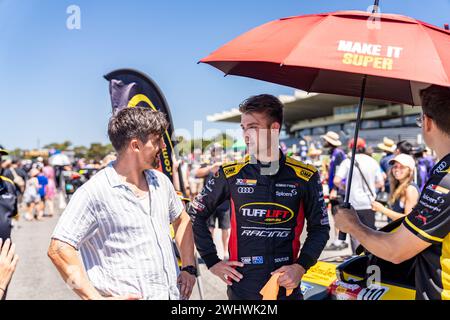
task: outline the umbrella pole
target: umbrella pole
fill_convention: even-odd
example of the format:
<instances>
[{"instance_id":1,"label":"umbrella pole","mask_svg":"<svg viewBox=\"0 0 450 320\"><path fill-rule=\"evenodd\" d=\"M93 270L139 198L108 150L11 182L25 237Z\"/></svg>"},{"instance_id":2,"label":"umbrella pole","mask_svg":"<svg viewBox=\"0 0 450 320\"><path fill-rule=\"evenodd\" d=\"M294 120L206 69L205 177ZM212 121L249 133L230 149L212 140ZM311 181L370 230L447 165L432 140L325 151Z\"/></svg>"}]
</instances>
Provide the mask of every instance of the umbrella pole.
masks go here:
<instances>
[{"instance_id":1,"label":"umbrella pole","mask_svg":"<svg viewBox=\"0 0 450 320\"><path fill-rule=\"evenodd\" d=\"M356 150L357 140L359 135L359 131L361 123L362 109L364 101L365 91L367 77L366 74L363 78L360 97L357 115L357 119L356 124L354 135L354 141L352 149L351 161L350 165L349 174L347 180L347 184L344 203L344 208L350 208L350 204L349 202L352 180L354 166Z\"/></svg>"},{"instance_id":2,"label":"umbrella pole","mask_svg":"<svg viewBox=\"0 0 450 320\"><path fill-rule=\"evenodd\" d=\"M378 10L379 6L379 0L375 0L374 3L372 13L376 13L380 10Z\"/></svg>"}]
</instances>

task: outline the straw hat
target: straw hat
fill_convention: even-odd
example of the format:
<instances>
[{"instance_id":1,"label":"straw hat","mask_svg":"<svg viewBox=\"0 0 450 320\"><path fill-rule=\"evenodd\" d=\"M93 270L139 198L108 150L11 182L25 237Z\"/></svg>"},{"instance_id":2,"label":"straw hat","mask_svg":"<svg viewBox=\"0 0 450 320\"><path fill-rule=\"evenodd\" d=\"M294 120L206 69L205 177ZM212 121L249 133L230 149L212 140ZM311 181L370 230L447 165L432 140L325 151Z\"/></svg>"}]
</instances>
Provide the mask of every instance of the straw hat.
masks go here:
<instances>
[{"instance_id":1,"label":"straw hat","mask_svg":"<svg viewBox=\"0 0 450 320\"><path fill-rule=\"evenodd\" d=\"M395 143L393 140L386 137L383 138L383 143L378 144L377 147L382 150L388 152L392 153L395 151L396 147Z\"/></svg>"},{"instance_id":2,"label":"straw hat","mask_svg":"<svg viewBox=\"0 0 450 320\"><path fill-rule=\"evenodd\" d=\"M318 149L313 145L309 148L307 156L308 155L309 157L318 156L322 154L322 150Z\"/></svg>"},{"instance_id":3,"label":"straw hat","mask_svg":"<svg viewBox=\"0 0 450 320\"><path fill-rule=\"evenodd\" d=\"M339 139L339 135L335 132L331 131L329 131L325 134L327 135L321 135L321 138L325 140L331 144L332 145L336 147L343 145Z\"/></svg>"}]
</instances>

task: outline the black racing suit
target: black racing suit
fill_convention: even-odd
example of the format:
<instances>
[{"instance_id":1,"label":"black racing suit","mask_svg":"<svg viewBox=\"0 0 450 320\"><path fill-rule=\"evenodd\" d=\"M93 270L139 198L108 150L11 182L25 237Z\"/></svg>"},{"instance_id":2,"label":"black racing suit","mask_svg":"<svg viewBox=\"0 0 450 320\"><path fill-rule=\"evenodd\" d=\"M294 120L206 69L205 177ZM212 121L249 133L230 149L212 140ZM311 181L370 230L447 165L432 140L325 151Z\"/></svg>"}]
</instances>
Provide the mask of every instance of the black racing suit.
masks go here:
<instances>
[{"instance_id":1,"label":"black racing suit","mask_svg":"<svg viewBox=\"0 0 450 320\"><path fill-rule=\"evenodd\" d=\"M415 271L416 299L421 300L450 300L450 154L448 154L435 165L431 172L431 175L424 187L420 196L418 203L404 220L403 225L415 235L431 245L416 256Z\"/></svg>"},{"instance_id":2,"label":"black racing suit","mask_svg":"<svg viewBox=\"0 0 450 320\"><path fill-rule=\"evenodd\" d=\"M3 240L3 242L8 238L10 238L12 225L11 220L18 212L17 195L15 185L13 181L8 178L4 176L0 175L0 236Z\"/></svg>"},{"instance_id":3,"label":"black racing suit","mask_svg":"<svg viewBox=\"0 0 450 320\"><path fill-rule=\"evenodd\" d=\"M3 244L6 239L10 238L12 227L11 218L18 214L17 194L14 182L6 177L2 176L1 168L0 171L0 238L3 239ZM1 299L5 301L7 293L7 287Z\"/></svg>"},{"instance_id":4,"label":"black racing suit","mask_svg":"<svg viewBox=\"0 0 450 320\"><path fill-rule=\"evenodd\" d=\"M275 163L279 169L273 174L261 174L268 170L260 163L247 156L244 161L223 165L219 170L207 183L202 191L187 208L193 222L193 228L196 247L209 269L220 261L207 224L208 218L222 202L229 199L231 203L231 231L229 245L229 253L230 261L240 261L245 265L236 269L244 276L240 282L234 282L228 289L229 299L248 299L257 300L262 298L259 292L271 276L270 273L284 265L298 263L307 270L316 263L329 237L329 226L327 210L324 202L321 182L316 168L280 154L280 160ZM300 238L306 218L307 224L307 237L300 251ZM285 299L285 288L280 288L278 299ZM294 290L293 297L302 298L298 288Z\"/></svg>"}]
</instances>

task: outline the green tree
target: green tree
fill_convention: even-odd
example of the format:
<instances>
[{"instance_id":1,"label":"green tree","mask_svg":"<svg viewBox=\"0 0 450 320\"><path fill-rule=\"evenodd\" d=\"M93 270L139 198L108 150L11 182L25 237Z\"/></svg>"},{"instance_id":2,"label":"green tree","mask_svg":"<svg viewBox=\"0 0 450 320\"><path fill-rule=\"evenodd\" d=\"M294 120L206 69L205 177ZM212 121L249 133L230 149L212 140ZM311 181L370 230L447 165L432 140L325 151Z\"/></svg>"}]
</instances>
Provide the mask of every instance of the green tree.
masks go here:
<instances>
[{"instance_id":1,"label":"green tree","mask_svg":"<svg viewBox=\"0 0 450 320\"><path fill-rule=\"evenodd\" d=\"M24 154L22 150L19 148L17 148L9 152L9 155L13 158L23 158L23 154Z\"/></svg>"},{"instance_id":2,"label":"green tree","mask_svg":"<svg viewBox=\"0 0 450 320\"><path fill-rule=\"evenodd\" d=\"M90 147L87 151L86 158L95 160L99 161L103 159L106 155L114 151L114 150L111 144L103 145L100 143L91 143Z\"/></svg>"},{"instance_id":3,"label":"green tree","mask_svg":"<svg viewBox=\"0 0 450 320\"><path fill-rule=\"evenodd\" d=\"M88 148L84 146L77 146L73 148L75 158L84 158L86 157L88 152Z\"/></svg>"},{"instance_id":4,"label":"green tree","mask_svg":"<svg viewBox=\"0 0 450 320\"><path fill-rule=\"evenodd\" d=\"M67 140L62 143L51 143L47 145L44 146L45 149L54 149L58 150L63 151L67 150L72 144L72 142L68 140Z\"/></svg>"},{"instance_id":5,"label":"green tree","mask_svg":"<svg viewBox=\"0 0 450 320\"><path fill-rule=\"evenodd\" d=\"M235 139L231 136L226 134L227 133L224 133L217 135L212 141L216 142L222 145L222 147L226 150L230 148L231 148L234 143Z\"/></svg>"},{"instance_id":6,"label":"green tree","mask_svg":"<svg viewBox=\"0 0 450 320\"><path fill-rule=\"evenodd\" d=\"M191 142L190 140L186 140L183 136L179 136L175 138L176 144L175 148L179 155L183 156L188 154L190 153L192 148L191 146Z\"/></svg>"}]
</instances>

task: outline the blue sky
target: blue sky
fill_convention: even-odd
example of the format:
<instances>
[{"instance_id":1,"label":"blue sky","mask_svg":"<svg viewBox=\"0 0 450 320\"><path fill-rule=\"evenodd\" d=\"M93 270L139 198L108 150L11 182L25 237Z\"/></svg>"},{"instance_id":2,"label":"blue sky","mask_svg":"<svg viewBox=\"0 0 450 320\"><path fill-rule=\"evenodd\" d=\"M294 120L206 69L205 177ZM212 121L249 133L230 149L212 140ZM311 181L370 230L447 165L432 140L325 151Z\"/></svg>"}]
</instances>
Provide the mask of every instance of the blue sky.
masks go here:
<instances>
[{"instance_id":1,"label":"blue sky","mask_svg":"<svg viewBox=\"0 0 450 320\"><path fill-rule=\"evenodd\" d=\"M206 122L206 115L236 107L247 96L261 93L292 94L293 89L244 78L230 76L224 78L221 72L207 65L195 63L200 59L243 32L268 21L287 16L349 9L364 10L373 2L363 0L315 1L287 0L168 1L46 0L0 0L0 116L1 120L0 143L9 148L32 148L52 142L72 141L76 145L88 145L92 142L107 143L106 128L111 109L107 83L101 76L120 67L136 68L150 75L160 86L170 105L175 127L192 130L194 120L204 121L203 129L218 128L223 130L237 126ZM440 26L450 21L450 0L416 1L380 0L381 11L407 15ZM81 8L81 30L66 29L67 7L74 4Z\"/></svg>"}]
</instances>

